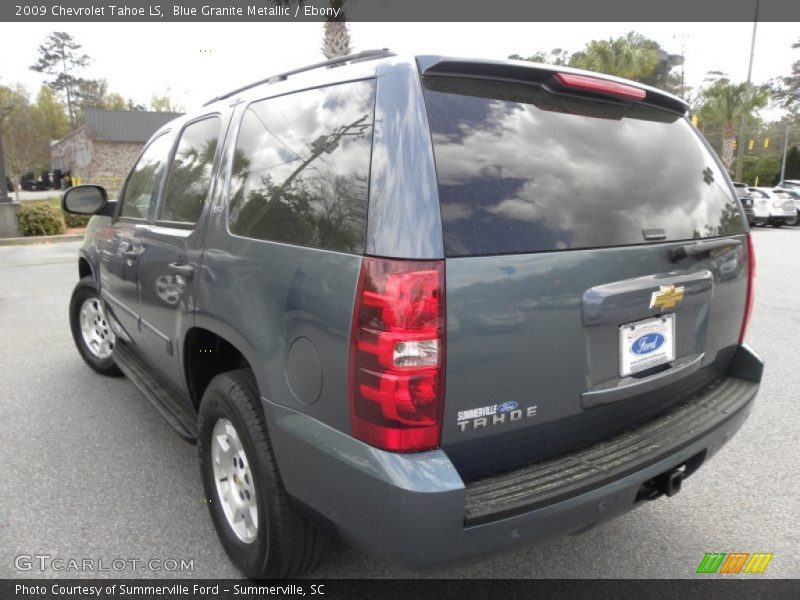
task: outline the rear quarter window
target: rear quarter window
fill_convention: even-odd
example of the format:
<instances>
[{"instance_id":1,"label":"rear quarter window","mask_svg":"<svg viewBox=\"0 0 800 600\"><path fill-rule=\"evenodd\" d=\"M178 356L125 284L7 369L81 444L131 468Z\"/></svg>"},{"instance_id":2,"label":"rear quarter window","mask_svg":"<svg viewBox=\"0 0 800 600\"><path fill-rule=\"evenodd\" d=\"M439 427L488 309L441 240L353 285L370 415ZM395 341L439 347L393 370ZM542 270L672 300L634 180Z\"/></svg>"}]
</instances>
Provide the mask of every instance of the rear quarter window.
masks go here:
<instances>
[{"instance_id":1,"label":"rear quarter window","mask_svg":"<svg viewBox=\"0 0 800 600\"><path fill-rule=\"evenodd\" d=\"M374 80L339 84L290 94L253 103L245 111L237 140L232 179L233 191L229 211L229 229L234 234L252 238L353 253L363 253L365 243L369 172L373 128Z\"/></svg>"},{"instance_id":2,"label":"rear quarter window","mask_svg":"<svg viewBox=\"0 0 800 600\"><path fill-rule=\"evenodd\" d=\"M446 256L457 256L519 253L628 245L645 243L643 230L663 230L666 242L744 233L746 227L736 201L717 163L686 119L649 105L627 105L551 94L539 86L430 77L424 81L424 91L435 154Z\"/></svg>"}]
</instances>

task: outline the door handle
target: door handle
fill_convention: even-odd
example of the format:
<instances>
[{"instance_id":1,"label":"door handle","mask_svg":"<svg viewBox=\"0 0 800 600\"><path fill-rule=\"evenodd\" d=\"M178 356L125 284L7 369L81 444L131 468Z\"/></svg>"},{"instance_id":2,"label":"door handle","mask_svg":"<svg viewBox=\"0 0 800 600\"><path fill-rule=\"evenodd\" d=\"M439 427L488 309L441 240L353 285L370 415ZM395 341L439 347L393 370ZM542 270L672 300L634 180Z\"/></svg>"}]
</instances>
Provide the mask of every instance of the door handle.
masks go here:
<instances>
[{"instance_id":1,"label":"door handle","mask_svg":"<svg viewBox=\"0 0 800 600\"><path fill-rule=\"evenodd\" d=\"M185 263L180 263L174 262L169 264L170 271L174 273L182 276L186 278L192 277L195 269L192 265Z\"/></svg>"},{"instance_id":2,"label":"door handle","mask_svg":"<svg viewBox=\"0 0 800 600\"><path fill-rule=\"evenodd\" d=\"M139 254L138 250L134 248L133 249L121 251L121 255L128 260L132 261L137 259Z\"/></svg>"}]
</instances>

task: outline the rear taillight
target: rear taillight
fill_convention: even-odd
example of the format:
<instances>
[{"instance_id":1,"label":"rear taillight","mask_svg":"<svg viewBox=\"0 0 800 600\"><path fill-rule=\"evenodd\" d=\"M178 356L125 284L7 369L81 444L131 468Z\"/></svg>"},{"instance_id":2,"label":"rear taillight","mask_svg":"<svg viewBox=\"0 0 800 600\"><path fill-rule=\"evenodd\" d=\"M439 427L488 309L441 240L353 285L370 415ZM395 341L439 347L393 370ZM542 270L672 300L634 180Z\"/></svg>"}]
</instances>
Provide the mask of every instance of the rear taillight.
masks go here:
<instances>
[{"instance_id":1,"label":"rear taillight","mask_svg":"<svg viewBox=\"0 0 800 600\"><path fill-rule=\"evenodd\" d=\"M352 432L355 437L374 446L391 451L407 452L427 450L437 447L440 442L444 385L443 373L445 342L444 261L406 261L364 257L358 285L350 344L350 395Z\"/></svg>"},{"instance_id":2,"label":"rear taillight","mask_svg":"<svg viewBox=\"0 0 800 600\"><path fill-rule=\"evenodd\" d=\"M643 100L646 96L645 90L629 85L594 77L573 74L561 73L556 73L555 77L562 86L588 92L594 92L611 95L630 100Z\"/></svg>"},{"instance_id":3,"label":"rear taillight","mask_svg":"<svg viewBox=\"0 0 800 600\"><path fill-rule=\"evenodd\" d=\"M747 289L745 309L739 339L739 344L743 343L745 338L752 312L754 297L754 282L756 262L751 235L747 234L746 239L748 258L748 272Z\"/></svg>"}]
</instances>

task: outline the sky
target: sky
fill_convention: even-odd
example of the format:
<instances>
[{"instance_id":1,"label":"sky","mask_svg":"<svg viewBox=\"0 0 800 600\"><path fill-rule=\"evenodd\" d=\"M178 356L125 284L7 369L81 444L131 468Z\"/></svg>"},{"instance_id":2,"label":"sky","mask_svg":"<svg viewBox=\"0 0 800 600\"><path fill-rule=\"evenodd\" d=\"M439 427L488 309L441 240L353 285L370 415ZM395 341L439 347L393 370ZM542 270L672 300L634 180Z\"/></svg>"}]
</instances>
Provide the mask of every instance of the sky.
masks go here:
<instances>
[{"instance_id":1,"label":"sky","mask_svg":"<svg viewBox=\"0 0 800 600\"><path fill-rule=\"evenodd\" d=\"M37 47L52 30L68 31L94 61L81 76L107 79L111 91L147 105L153 95L168 93L188 110L221 93L275 73L321 60L322 23L20 23L4 27L3 48L14 48L14 53L4 51L0 57L0 85L23 83L33 95L47 77L27 69L38 57ZM709 70L725 71L732 80L746 80L753 23L350 23L353 50L387 47L402 54L446 54L463 57L504 58L511 54L527 55L559 47L572 52L582 49L588 40L617 37L633 29L658 42L667 52L685 55L685 81L692 86L700 86ZM789 73L792 62L800 57L800 51L792 51L791 44L800 38L798 23L758 23L752 78L755 85Z\"/></svg>"}]
</instances>

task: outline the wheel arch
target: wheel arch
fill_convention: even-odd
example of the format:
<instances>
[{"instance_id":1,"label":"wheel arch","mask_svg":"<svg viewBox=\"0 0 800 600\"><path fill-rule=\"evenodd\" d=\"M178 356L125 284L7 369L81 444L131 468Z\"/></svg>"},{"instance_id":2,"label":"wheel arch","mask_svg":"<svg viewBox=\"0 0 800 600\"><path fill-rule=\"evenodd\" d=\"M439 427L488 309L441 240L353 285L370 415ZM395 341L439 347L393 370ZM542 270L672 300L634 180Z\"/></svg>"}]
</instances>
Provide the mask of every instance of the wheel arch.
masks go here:
<instances>
[{"instance_id":1,"label":"wheel arch","mask_svg":"<svg viewBox=\"0 0 800 600\"><path fill-rule=\"evenodd\" d=\"M94 276L94 271L90 262L88 258L83 255L80 255L78 261L79 280L87 276L92 276L96 282L97 278Z\"/></svg>"},{"instance_id":2,"label":"wheel arch","mask_svg":"<svg viewBox=\"0 0 800 600\"><path fill-rule=\"evenodd\" d=\"M195 410L199 409L200 402L207 386L214 377L224 372L242 368L247 368L253 372L260 396L266 395L265 385L258 371L257 355L244 338L234 330L206 318L197 320L194 325L185 331L183 338L183 368L188 393Z\"/></svg>"}]
</instances>

